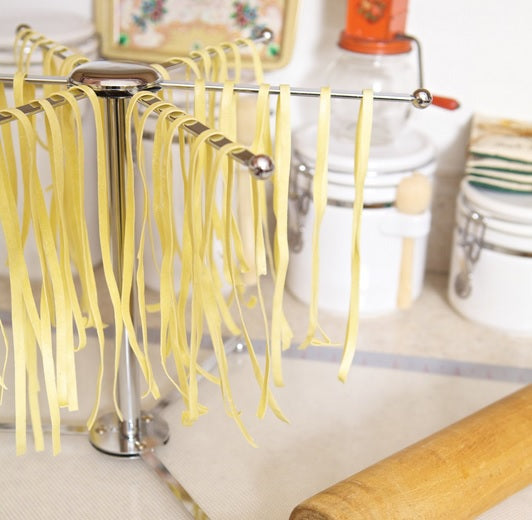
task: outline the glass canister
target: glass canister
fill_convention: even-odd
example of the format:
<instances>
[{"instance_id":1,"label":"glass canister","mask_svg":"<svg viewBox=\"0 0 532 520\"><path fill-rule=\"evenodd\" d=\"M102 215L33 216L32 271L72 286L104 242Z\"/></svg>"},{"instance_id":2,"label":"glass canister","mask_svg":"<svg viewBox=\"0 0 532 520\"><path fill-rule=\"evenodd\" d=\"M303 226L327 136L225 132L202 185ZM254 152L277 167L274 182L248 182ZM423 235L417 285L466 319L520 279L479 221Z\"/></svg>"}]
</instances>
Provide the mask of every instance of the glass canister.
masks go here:
<instances>
[{"instance_id":1,"label":"glass canister","mask_svg":"<svg viewBox=\"0 0 532 520\"><path fill-rule=\"evenodd\" d=\"M371 88L376 93L413 92L418 86L418 77L413 58L410 52L397 54L366 54L340 49L336 50L338 57L327 73L327 81L338 90L355 91ZM380 101L373 106L374 115L373 117L372 144L383 145L391 142L402 132L413 109L411 104L391 101ZM357 120L356 116L357 106L343 102L339 100L334 100L331 107L332 123L332 132L337 135L354 135ZM353 109L347 111L348 106Z\"/></svg>"},{"instance_id":2,"label":"glass canister","mask_svg":"<svg viewBox=\"0 0 532 520\"><path fill-rule=\"evenodd\" d=\"M405 28L407 12L407 0L366 1L350 0L347 3L345 27L341 33L338 44L337 57L327 72L327 81L337 89L353 91L371 88L376 93L388 93L413 92L420 84L420 75L418 55L412 52L412 39L405 36ZM374 106L372 143L378 145L386 144L394 140L404 127L411 110L410 104L391 101L381 101ZM342 103L333 103L332 109L333 123L333 133L338 134L353 135L356 120L355 113L346 109L346 105Z\"/></svg>"}]
</instances>

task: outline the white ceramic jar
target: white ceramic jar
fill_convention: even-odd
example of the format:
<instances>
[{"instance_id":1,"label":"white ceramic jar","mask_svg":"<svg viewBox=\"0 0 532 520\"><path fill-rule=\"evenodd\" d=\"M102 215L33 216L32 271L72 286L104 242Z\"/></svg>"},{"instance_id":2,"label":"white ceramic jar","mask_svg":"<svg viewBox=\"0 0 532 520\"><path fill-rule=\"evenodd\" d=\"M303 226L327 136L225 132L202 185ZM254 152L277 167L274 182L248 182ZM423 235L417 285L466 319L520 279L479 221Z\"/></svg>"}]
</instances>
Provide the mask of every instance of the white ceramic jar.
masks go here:
<instances>
[{"instance_id":1,"label":"white ceramic jar","mask_svg":"<svg viewBox=\"0 0 532 520\"><path fill-rule=\"evenodd\" d=\"M375 316L396 310L403 242L404 238L412 238L414 242L412 274L412 299L418 298L423 284L427 243L431 217L430 207L422 214L410 215L399 213L394 204L399 181L417 171L432 178L435 170L434 150L429 140L418 132L404 131L390 145L372 146L364 191L364 206L361 225L360 310L361 316ZM320 237L319 308L334 313L344 315L348 312L350 292L352 211L354 196L353 163L353 144L331 138L330 147L328 181L328 203L322 223ZM312 187L313 164L315 160L316 129L311 127L295 133L290 208L290 259L286 287L301 301L309 303L311 294L312 237L313 220Z\"/></svg>"},{"instance_id":2,"label":"white ceramic jar","mask_svg":"<svg viewBox=\"0 0 532 520\"><path fill-rule=\"evenodd\" d=\"M449 301L458 312L470 320L512 333L532 336L532 196L528 194L501 192L473 185L466 178L462 182L457 201L456 219L448 289Z\"/></svg>"},{"instance_id":3,"label":"white ceramic jar","mask_svg":"<svg viewBox=\"0 0 532 520\"><path fill-rule=\"evenodd\" d=\"M98 51L98 42L93 24L84 18L72 13L54 12L49 9L18 10L12 7L0 17L0 71L11 74L15 72L13 45L17 26L24 23L53 40L91 59L96 59ZM98 234L97 203L96 145L94 120L87 101L80 101L83 119L83 133L85 149L85 200L86 218L91 244L91 253L94 265L101 261ZM39 257L31 229L25 248L25 256L31 278L37 280L40 276ZM51 182L51 178L48 153L38 144L37 153L37 166L42 185L46 188ZM6 276L8 274L6 249L3 234L0 232L0 275ZM30 73L42 74L42 53L36 50L32 57ZM18 137L16 125L11 125L16 155L18 155ZM37 116L38 134L44 137L45 133L42 116ZM7 106L15 106L11 88L6 88ZM19 207L23 204L20 198Z\"/></svg>"}]
</instances>

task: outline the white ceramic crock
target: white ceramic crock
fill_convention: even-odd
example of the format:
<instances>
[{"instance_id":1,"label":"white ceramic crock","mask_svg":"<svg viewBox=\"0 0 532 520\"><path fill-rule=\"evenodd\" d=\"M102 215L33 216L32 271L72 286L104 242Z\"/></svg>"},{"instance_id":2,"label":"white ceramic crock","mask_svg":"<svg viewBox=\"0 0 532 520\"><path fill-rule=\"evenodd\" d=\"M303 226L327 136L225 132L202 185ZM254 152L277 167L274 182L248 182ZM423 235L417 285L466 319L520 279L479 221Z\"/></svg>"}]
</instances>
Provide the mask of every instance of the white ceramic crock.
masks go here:
<instances>
[{"instance_id":1,"label":"white ceramic crock","mask_svg":"<svg viewBox=\"0 0 532 520\"><path fill-rule=\"evenodd\" d=\"M501 192L472 185L465 178L462 182L457 202L456 219L448 289L449 301L456 310L470 320L513 333L532 336L532 195Z\"/></svg>"},{"instance_id":2,"label":"white ceramic crock","mask_svg":"<svg viewBox=\"0 0 532 520\"><path fill-rule=\"evenodd\" d=\"M417 171L431 178L435 170L434 150L428 139L420 133L408 131L403 133L391 144L372 147L364 192L364 206L361 225L360 312L361 316L374 316L394 311L397 307L397 298L403 239L409 237L414 239L412 298L418 298L423 285L427 242L431 217L430 209L421 214L409 215L399 213L394 205L397 187L401 179ZM320 237L320 259L319 308L342 316L348 313L350 292L352 212L354 196L353 163L353 144L332 138L330 145L328 183L328 203L322 223ZM294 150L290 212L291 231L290 236L291 248L286 287L301 301L309 303L311 295L312 229L314 220L311 187L315 154L316 128L308 128L294 134Z\"/></svg>"}]
</instances>

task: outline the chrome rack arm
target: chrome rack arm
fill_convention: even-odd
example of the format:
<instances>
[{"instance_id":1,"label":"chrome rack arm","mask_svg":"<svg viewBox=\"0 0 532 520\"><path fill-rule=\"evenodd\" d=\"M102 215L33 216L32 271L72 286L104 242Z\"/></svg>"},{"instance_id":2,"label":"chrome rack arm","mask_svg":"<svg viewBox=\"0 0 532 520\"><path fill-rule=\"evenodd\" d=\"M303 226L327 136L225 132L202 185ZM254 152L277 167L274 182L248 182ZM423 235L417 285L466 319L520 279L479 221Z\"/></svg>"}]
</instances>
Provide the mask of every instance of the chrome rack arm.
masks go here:
<instances>
[{"instance_id":1,"label":"chrome rack arm","mask_svg":"<svg viewBox=\"0 0 532 520\"><path fill-rule=\"evenodd\" d=\"M374 94L374 100L381 101L410 102L417 108L423 109L429 106L432 102L432 94L426 88L418 88L412 94L378 92ZM64 77L55 77L45 76L29 75L24 79L30 83L41 84L45 83L54 84L68 84L68 79ZM190 90L194 88L194 82L186 81L174 81L160 80L158 84L161 88L182 89L186 89ZM291 87L291 94L296 96L317 97L320 95L320 90L313 88ZM360 99L363 92L340 90L335 90L330 93L333 98L344 99ZM259 90L259 86L255 84L235 84L233 89L237 92L246 93L257 93ZM223 83L205 83L205 89L213 91L223 91ZM3 74L0 73L0 82L12 83L13 79L11 75ZM280 90L280 86L270 86L269 92L274 95L278 95Z\"/></svg>"},{"instance_id":2,"label":"chrome rack arm","mask_svg":"<svg viewBox=\"0 0 532 520\"><path fill-rule=\"evenodd\" d=\"M41 85L45 84L68 85L68 78L61 76L55 76L35 75L26 75L24 79L25 82L33 84ZM13 74L0 73L0 83L4 83L10 85L13 83Z\"/></svg>"},{"instance_id":3,"label":"chrome rack arm","mask_svg":"<svg viewBox=\"0 0 532 520\"><path fill-rule=\"evenodd\" d=\"M251 175L258 179L266 179L272 175L274 168L273 161L267 155L255 154L243 146L242 149L234 151L230 153L231 157L239 163L248 168ZM66 78L59 77L35 76L27 76L25 80L34 83L41 83L46 82L71 86L73 84ZM184 125L185 130L196 137L210 129L198 121ZM43 111L40 104L36 102L16 107L28 116L33 116ZM223 137L210 139L209 142L214 148L219 149L223 146L231 142L228 138ZM47 100L55 107L63 105L66 101L63 98L51 96ZM15 119L10 113L3 113L0 109L0 124L9 122ZM0 74L0 82L4 82L9 83L13 80L12 76ZM146 105L150 105L158 101L155 99L140 101ZM84 97L84 93L76 92L74 95L79 99Z\"/></svg>"},{"instance_id":4,"label":"chrome rack arm","mask_svg":"<svg viewBox=\"0 0 532 520\"><path fill-rule=\"evenodd\" d=\"M269 156L261 154L256 155L243 146L242 149L234 151L230 153L231 157L239 163L249 168L251 174L258 179L266 179L273 173L274 167L273 162ZM197 137L206 131L211 129L199 121L194 122L183 125L186 131ZM232 141L225 137L214 137L208 140L209 144L218 150ZM159 102L156 98L150 99L141 99L140 103L149 106ZM156 113L162 111L162 109L155 109Z\"/></svg>"},{"instance_id":5,"label":"chrome rack arm","mask_svg":"<svg viewBox=\"0 0 532 520\"><path fill-rule=\"evenodd\" d=\"M32 116L41 113L43 110L41 106L36 100L27 104L16 107L15 108L19 110L28 116ZM53 95L45 99L55 108L63 105L67 102L63 97L56 97ZM0 125L15 120L15 117L10 114L0 110ZM82 99L86 95L83 93L78 91L73 94L77 99Z\"/></svg>"},{"instance_id":6,"label":"chrome rack arm","mask_svg":"<svg viewBox=\"0 0 532 520\"><path fill-rule=\"evenodd\" d=\"M374 100L381 101L410 102L417 108L426 108L432 103L432 95L426 88L420 88L415 90L412 94L392 93L379 92L374 94ZM173 81L161 80L159 84L163 88L190 89L194 89L194 82L184 81ZM320 89L311 88L291 87L290 93L295 96L320 97ZM330 95L334 98L343 99L362 99L362 92L358 91L333 90ZM255 84L234 84L234 91L244 93L257 93L259 90L259 86ZM223 91L223 83L205 83L205 89L215 91ZM274 95L278 95L280 91L280 86L270 86L269 92Z\"/></svg>"},{"instance_id":7,"label":"chrome rack arm","mask_svg":"<svg viewBox=\"0 0 532 520\"><path fill-rule=\"evenodd\" d=\"M267 28L263 28L257 36L251 39L252 42L256 44L263 43L268 43L273 40L274 34L271 30ZM182 62L175 63L171 60L166 61L160 64L169 71L177 69L183 66ZM191 58L195 62L199 62L202 58L199 56L195 56ZM239 47L244 47L245 43L237 40L236 45ZM216 56L216 53L211 51L209 54L212 57ZM225 53L229 51L230 47L224 48Z\"/></svg>"},{"instance_id":8,"label":"chrome rack arm","mask_svg":"<svg viewBox=\"0 0 532 520\"><path fill-rule=\"evenodd\" d=\"M74 51L69 49L65 46L61 44L57 43L57 45L63 50L54 51L54 55L62 59L65 59L71 55L76 54ZM24 29L32 29L30 25L24 23L17 26L15 33L18 34L18 32ZM49 50L52 46L48 40L48 44L44 42L37 45L42 49ZM34 43L38 40L34 39L28 40L32 43Z\"/></svg>"}]
</instances>

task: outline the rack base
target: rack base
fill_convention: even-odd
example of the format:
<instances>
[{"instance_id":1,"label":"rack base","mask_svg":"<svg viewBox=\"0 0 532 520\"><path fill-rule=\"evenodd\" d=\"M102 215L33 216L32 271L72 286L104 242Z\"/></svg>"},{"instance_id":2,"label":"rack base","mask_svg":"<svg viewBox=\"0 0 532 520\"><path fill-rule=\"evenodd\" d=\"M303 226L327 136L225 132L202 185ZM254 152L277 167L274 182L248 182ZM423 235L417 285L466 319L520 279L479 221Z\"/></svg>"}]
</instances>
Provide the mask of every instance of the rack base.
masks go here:
<instances>
[{"instance_id":1,"label":"rack base","mask_svg":"<svg viewBox=\"0 0 532 520\"><path fill-rule=\"evenodd\" d=\"M103 415L99 418L89 433L89 441L95 448L103 453L123 457L140 457L143 451L157 447L167 443L169 439L169 427L165 420L150 413L145 412L141 412L139 432L138 437L129 438L122 433L120 420L114 412Z\"/></svg>"}]
</instances>

